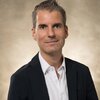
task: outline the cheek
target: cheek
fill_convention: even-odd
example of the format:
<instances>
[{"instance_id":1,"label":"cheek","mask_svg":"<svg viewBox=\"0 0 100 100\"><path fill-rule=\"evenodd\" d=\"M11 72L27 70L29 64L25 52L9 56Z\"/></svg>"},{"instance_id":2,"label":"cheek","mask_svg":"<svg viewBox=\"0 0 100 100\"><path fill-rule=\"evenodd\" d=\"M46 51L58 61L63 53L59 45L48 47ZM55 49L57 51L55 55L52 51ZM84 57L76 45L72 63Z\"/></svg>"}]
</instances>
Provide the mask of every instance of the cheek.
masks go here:
<instances>
[{"instance_id":1,"label":"cheek","mask_svg":"<svg viewBox=\"0 0 100 100\"><path fill-rule=\"evenodd\" d=\"M44 36L39 34L37 36L37 41L39 44L43 44L42 43L44 40Z\"/></svg>"},{"instance_id":2,"label":"cheek","mask_svg":"<svg viewBox=\"0 0 100 100\"><path fill-rule=\"evenodd\" d=\"M63 31L59 33L59 37L63 40L66 39L67 35L65 31Z\"/></svg>"}]
</instances>

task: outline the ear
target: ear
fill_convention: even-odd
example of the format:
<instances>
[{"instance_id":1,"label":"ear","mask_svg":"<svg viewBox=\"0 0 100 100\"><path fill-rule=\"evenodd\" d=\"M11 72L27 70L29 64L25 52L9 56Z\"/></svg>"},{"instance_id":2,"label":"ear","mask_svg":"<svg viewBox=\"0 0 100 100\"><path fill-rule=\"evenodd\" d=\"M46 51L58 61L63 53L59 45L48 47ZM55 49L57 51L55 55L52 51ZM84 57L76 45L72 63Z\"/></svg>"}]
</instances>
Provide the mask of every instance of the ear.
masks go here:
<instances>
[{"instance_id":1,"label":"ear","mask_svg":"<svg viewBox=\"0 0 100 100\"><path fill-rule=\"evenodd\" d=\"M69 37L68 36L68 28L66 24L65 28L65 32L66 34L65 38Z\"/></svg>"},{"instance_id":2,"label":"ear","mask_svg":"<svg viewBox=\"0 0 100 100\"><path fill-rule=\"evenodd\" d=\"M32 36L35 41L36 39L36 34L34 26L32 29Z\"/></svg>"}]
</instances>

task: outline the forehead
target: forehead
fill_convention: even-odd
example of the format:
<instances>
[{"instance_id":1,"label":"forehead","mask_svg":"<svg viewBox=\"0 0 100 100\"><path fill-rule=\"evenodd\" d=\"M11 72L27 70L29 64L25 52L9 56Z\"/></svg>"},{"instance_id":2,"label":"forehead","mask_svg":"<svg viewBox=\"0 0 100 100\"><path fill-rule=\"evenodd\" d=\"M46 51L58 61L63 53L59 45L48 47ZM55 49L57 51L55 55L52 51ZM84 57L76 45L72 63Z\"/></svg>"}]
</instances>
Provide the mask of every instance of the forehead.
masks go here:
<instances>
[{"instance_id":1,"label":"forehead","mask_svg":"<svg viewBox=\"0 0 100 100\"><path fill-rule=\"evenodd\" d=\"M52 23L52 22L56 23L54 22L59 23L57 22L62 23L63 23L62 18L62 16L60 12L58 11L51 11L45 10L41 10L37 12L36 21L38 23Z\"/></svg>"}]
</instances>

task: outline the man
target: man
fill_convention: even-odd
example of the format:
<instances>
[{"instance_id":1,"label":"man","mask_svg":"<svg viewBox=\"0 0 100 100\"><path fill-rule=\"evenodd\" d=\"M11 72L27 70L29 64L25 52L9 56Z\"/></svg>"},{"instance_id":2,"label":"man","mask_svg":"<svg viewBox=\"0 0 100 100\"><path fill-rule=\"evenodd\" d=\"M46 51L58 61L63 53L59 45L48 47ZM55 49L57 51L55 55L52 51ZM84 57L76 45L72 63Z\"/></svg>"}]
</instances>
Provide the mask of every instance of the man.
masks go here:
<instances>
[{"instance_id":1,"label":"man","mask_svg":"<svg viewBox=\"0 0 100 100\"><path fill-rule=\"evenodd\" d=\"M62 53L62 49L64 45L66 39L68 35L68 29L66 25L66 14L63 8L59 5L58 5L56 1L52 0L48 0L43 2L36 6L33 12L32 19L33 17L33 26L32 31L33 37L37 42L39 46L40 50L38 54L27 64L22 67L12 75L11 80L11 82L8 96L8 100L98 100L98 99L94 85L88 68L84 65L64 57Z\"/></svg>"}]
</instances>

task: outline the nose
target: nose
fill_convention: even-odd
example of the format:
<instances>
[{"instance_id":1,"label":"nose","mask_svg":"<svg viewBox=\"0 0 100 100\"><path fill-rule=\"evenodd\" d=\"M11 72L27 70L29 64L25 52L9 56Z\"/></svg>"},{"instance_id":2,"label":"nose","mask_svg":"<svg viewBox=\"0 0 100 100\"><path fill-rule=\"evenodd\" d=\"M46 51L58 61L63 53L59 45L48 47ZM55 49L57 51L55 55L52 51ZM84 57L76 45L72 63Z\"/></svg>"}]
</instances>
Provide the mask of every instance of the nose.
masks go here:
<instances>
[{"instance_id":1,"label":"nose","mask_svg":"<svg viewBox=\"0 0 100 100\"><path fill-rule=\"evenodd\" d=\"M50 38L54 38L55 36L55 32L53 28L51 27L49 27L48 32L48 37Z\"/></svg>"}]
</instances>

